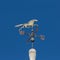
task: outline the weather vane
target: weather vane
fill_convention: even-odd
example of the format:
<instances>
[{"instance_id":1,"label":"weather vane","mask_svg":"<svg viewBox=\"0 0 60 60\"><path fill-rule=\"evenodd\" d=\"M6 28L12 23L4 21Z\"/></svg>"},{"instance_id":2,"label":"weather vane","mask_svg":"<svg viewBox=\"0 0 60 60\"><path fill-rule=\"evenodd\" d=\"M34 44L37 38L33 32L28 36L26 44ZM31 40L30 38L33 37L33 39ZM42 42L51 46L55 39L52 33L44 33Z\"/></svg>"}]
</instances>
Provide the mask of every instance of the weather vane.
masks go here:
<instances>
[{"instance_id":1,"label":"weather vane","mask_svg":"<svg viewBox=\"0 0 60 60\"><path fill-rule=\"evenodd\" d=\"M40 40L45 40L45 35L37 35L39 25L34 22L38 22L38 20L37 19L33 19L27 22L27 23L15 25L15 27L19 28L19 30L18 30L21 36L22 35L28 35L29 37L27 40L27 41L32 43L32 47L29 51L29 56L30 60L36 60L36 50L34 49L34 45L33 45L35 41L35 37L38 38L42 39ZM31 27L31 32L27 32L24 30L22 29L25 29L28 28L28 31ZM34 30L34 28L35 28L35 29Z\"/></svg>"}]
</instances>

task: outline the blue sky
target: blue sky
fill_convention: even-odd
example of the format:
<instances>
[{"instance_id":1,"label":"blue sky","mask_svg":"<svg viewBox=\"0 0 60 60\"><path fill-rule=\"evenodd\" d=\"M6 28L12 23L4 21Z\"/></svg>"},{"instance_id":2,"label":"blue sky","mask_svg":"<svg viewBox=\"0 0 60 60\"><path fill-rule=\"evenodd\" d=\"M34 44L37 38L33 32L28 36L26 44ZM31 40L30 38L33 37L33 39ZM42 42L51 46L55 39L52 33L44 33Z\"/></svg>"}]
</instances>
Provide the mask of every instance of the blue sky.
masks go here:
<instances>
[{"instance_id":1,"label":"blue sky","mask_svg":"<svg viewBox=\"0 0 60 60\"><path fill-rule=\"evenodd\" d=\"M7 0L1 0L0 3L0 60L27 60L29 59L28 55L28 51L31 47L31 45L29 42L27 45L26 40L28 39L24 36L20 36L18 32L18 29L14 27L16 24L23 23L29 21L31 19L37 19L39 20L38 25L39 23L39 34L43 33L46 37L45 41L42 41L38 39L37 38L34 45L34 49L35 47L37 51L37 56L36 60L60 60L60 3L59 3L60 1L58 0L9 0L11 1Z\"/></svg>"}]
</instances>

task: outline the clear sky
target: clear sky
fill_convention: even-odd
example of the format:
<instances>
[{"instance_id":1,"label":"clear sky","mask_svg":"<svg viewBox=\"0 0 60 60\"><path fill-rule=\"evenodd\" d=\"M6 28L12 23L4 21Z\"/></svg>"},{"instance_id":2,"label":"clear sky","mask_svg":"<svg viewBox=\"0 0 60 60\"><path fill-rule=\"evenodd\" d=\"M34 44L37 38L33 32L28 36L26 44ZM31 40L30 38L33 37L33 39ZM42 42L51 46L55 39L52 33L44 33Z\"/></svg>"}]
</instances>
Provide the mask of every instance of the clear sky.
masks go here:
<instances>
[{"instance_id":1,"label":"clear sky","mask_svg":"<svg viewBox=\"0 0 60 60\"><path fill-rule=\"evenodd\" d=\"M36 47L37 52L37 56L36 60L60 60L60 1L58 0L0 0L0 60L29 60L28 54L28 50L31 48L31 44L29 42L27 45L26 39L27 41L27 37L23 36L20 36L18 32L18 29L14 27L16 24L23 23L29 21L29 20L35 18L33 19L37 19L39 20L38 25L39 23L39 34L41 34L41 33L45 35L46 37L45 41L42 41L38 39L37 38L34 46L35 49Z\"/></svg>"}]
</instances>

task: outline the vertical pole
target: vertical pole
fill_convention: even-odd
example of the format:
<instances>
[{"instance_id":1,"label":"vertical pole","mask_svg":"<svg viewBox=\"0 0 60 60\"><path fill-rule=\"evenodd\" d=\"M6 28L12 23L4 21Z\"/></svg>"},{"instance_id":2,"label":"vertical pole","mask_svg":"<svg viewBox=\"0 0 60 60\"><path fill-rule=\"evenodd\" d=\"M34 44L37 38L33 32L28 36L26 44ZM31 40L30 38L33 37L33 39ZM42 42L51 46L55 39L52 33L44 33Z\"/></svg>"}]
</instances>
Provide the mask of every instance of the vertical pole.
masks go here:
<instances>
[{"instance_id":1,"label":"vertical pole","mask_svg":"<svg viewBox=\"0 0 60 60\"><path fill-rule=\"evenodd\" d=\"M32 41L32 47L33 49L33 44L34 44Z\"/></svg>"},{"instance_id":2,"label":"vertical pole","mask_svg":"<svg viewBox=\"0 0 60 60\"><path fill-rule=\"evenodd\" d=\"M32 48L30 49L29 50L29 60L36 60L36 49L33 48L34 46L34 31L32 26L32 32L31 36L32 34L31 38Z\"/></svg>"}]
</instances>

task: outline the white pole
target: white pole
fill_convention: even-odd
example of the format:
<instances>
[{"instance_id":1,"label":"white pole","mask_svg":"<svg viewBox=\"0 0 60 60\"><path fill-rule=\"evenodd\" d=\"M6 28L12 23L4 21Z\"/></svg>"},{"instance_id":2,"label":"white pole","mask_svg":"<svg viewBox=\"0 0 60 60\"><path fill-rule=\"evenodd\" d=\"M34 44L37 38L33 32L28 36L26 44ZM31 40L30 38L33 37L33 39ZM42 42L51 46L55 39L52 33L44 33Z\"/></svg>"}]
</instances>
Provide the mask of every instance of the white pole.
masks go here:
<instances>
[{"instance_id":1,"label":"white pole","mask_svg":"<svg viewBox=\"0 0 60 60\"><path fill-rule=\"evenodd\" d=\"M36 60L36 50L33 48L32 47L29 51L29 59L32 60Z\"/></svg>"}]
</instances>

